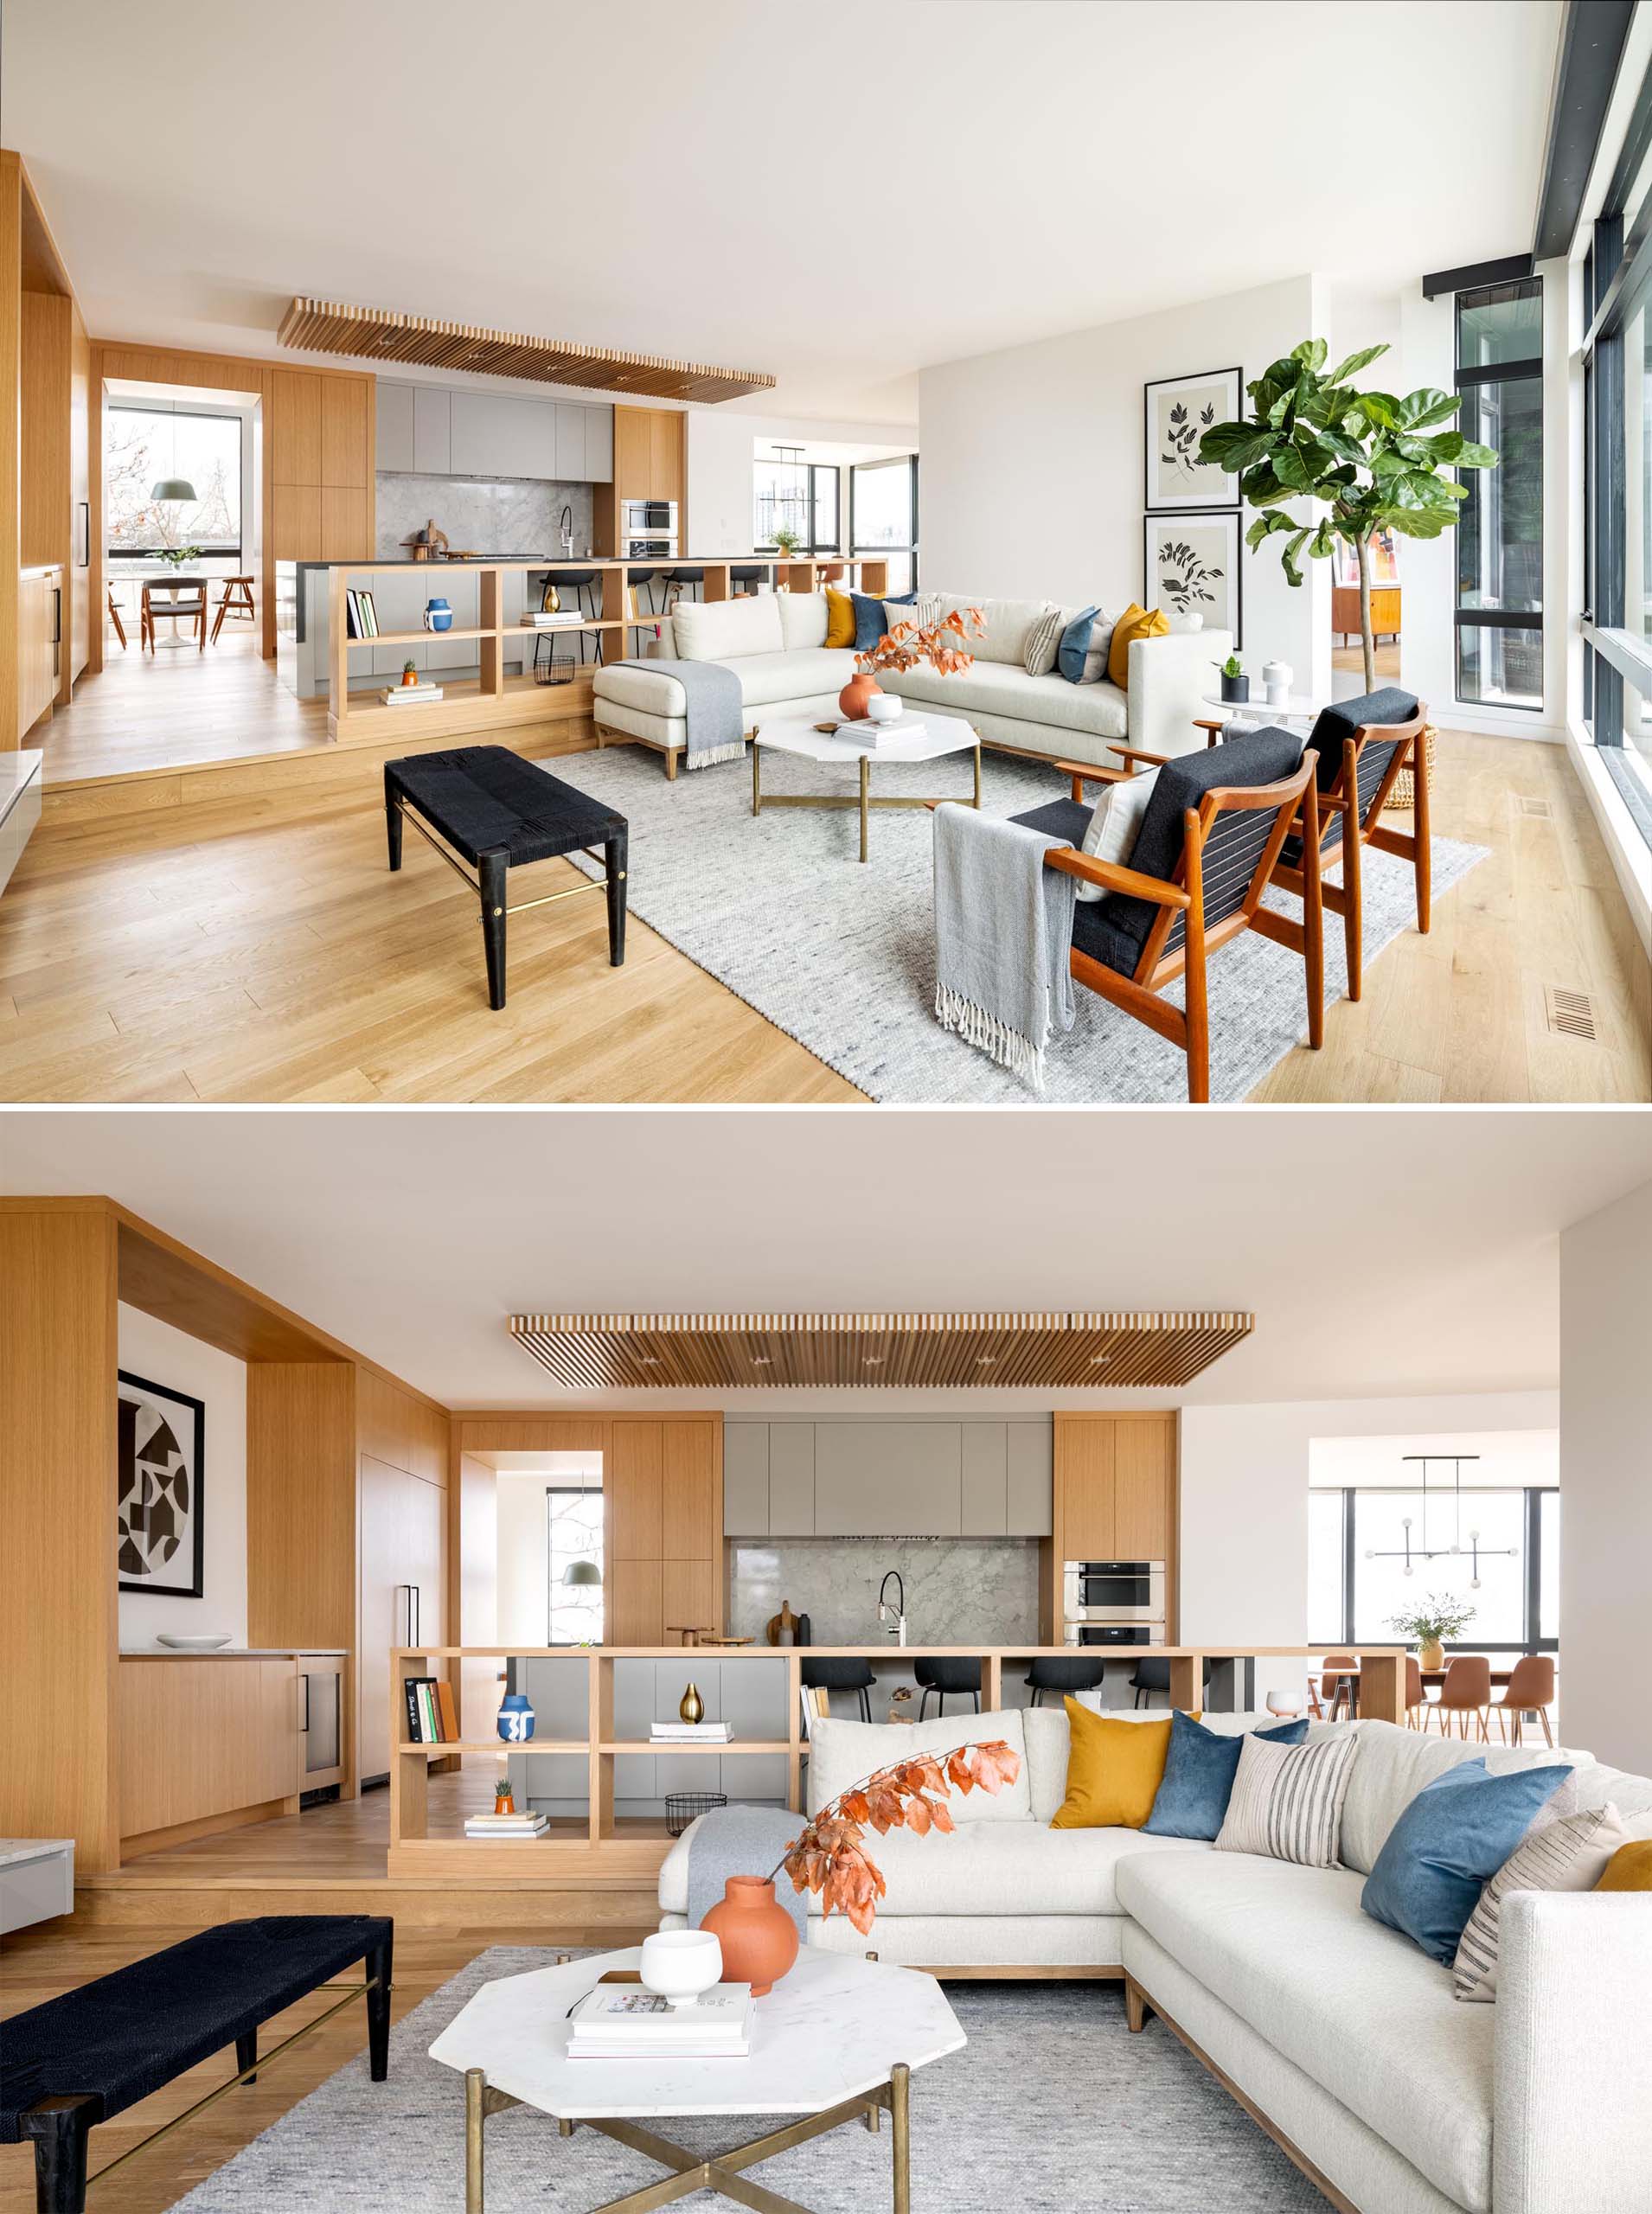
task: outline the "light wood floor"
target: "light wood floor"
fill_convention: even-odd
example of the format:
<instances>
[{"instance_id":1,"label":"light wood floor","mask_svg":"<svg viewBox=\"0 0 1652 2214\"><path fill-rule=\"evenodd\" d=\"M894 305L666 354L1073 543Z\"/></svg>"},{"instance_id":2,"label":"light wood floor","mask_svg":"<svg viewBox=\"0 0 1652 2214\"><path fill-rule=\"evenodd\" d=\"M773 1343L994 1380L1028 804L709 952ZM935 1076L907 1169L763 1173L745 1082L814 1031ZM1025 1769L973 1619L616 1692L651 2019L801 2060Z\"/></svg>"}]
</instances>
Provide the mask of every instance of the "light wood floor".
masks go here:
<instances>
[{"instance_id":1,"label":"light wood floor","mask_svg":"<svg viewBox=\"0 0 1652 2214\"><path fill-rule=\"evenodd\" d=\"M71 704L56 711L32 740L42 749L47 784L328 745L326 700L300 701L279 677L277 662L262 660L255 627L227 624L216 643L205 649L139 651L135 620L128 627L129 648L124 652L112 629L106 633L106 669L79 680Z\"/></svg>"},{"instance_id":2,"label":"light wood floor","mask_svg":"<svg viewBox=\"0 0 1652 2214\"><path fill-rule=\"evenodd\" d=\"M192 1929L247 1914L298 1910L283 1889L260 1897L253 1886L309 1878L316 1882L382 1879L387 1831L387 1794L382 1790L297 1818L234 1832L134 1863L122 1875L164 1878L169 1865L188 1866L196 1905L188 1920L94 1922L83 1914L8 1938L0 1946L0 2017L9 2016L176 1942ZM95 2214L160 2214L366 2045L364 2009L353 2006L243 2088L136 2160L88 2198ZM401 1913L406 1897L393 1891L376 1905L369 1894L346 1910L390 1912L396 1916L394 2014L399 2019L490 1944L617 1946L637 1942L656 1917L640 1918L636 1896L619 1904L631 1921L616 1921L614 1900L571 1898L561 1921L512 1922L493 1897L484 1908L450 1884L444 1887L443 1920L425 1927ZM100 2167L234 2072L233 2051L215 2057L92 2134L92 2166ZM33 2153L25 2147L0 2147L0 2214L33 2214ZM266 2048L324 2011L332 1998L317 1995L272 2020L260 2039ZM432 1778L432 1802L445 1814L486 1790L483 1779ZM123 1895L140 1918L144 1892L135 1884Z\"/></svg>"},{"instance_id":3,"label":"light wood floor","mask_svg":"<svg viewBox=\"0 0 1652 2214\"><path fill-rule=\"evenodd\" d=\"M513 925L509 1007L489 1012L471 895L415 840L400 877L386 872L375 760L331 747L319 759L202 771L54 796L0 909L0 1097L12 1100L818 1102L858 1100L854 1088L633 918L624 969L608 968L600 899L560 902ZM1540 744L1443 733L1436 781L1436 829L1492 848L1461 888L1437 902L1430 937L1408 931L1367 968L1365 999L1328 1010L1324 1048L1290 1053L1253 1095L1264 1102L1429 1100L1645 1101L1652 1093L1652 977L1564 751ZM1588 995L1598 1034L1592 1042L1549 1030L1545 993L1551 985ZM575 720L511 733L520 751L547 758L592 742L589 726ZM550 863L541 889L576 880L567 864ZM1212 971L1212 1021L1221 1022L1220 957Z\"/></svg>"}]
</instances>

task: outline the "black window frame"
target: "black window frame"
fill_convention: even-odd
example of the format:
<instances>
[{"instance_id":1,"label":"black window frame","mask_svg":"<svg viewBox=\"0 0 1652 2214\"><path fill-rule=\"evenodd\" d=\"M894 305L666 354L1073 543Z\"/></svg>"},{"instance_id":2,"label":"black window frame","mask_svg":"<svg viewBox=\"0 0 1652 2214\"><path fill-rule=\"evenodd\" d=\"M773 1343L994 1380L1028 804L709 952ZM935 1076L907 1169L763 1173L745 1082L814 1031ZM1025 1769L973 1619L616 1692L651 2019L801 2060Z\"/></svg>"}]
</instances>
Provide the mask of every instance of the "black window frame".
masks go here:
<instances>
[{"instance_id":1,"label":"black window frame","mask_svg":"<svg viewBox=\"0 0 1652 2214\"><path fill-rule=\"evenodd\" d=\"M1489 1486L1488 1489L1523 1492L1523 1572L1522 1620L1526 1635L1523 1641L1473 1639L1443 1641L1446 1653L1558 1654L1560 1637L1541 1635L1542 1521L1541 1501L1546 1494L1560 1495L1559 1484ZM1360 1641L1354 1619L1355 1572L1358 1552L1357 1500L1361 1493L1376 1496L1399 1489L1414 1493L1418 1488L1366 1484L1359 1486L1314 1486L1313 1495L1340 1494L1342 1501L1342 1578L1341 1631L1335 1640L1319 1641L1335 1649L1354 1649ZM1309 1642L1316 1641L1310 1623Z\"/></svg>"},{"instance_id":2,"label":"black window frame","mask_svg":"<svg viewBox=\"0 0 1652 2214\"><path fill-rule=\"evenodd\" d=\"M215 419L234 422L238 434L237 479L242 519L237 542L233 546L196 541L202 560L242 561L247 529L245 509L247 423L244 413L237 409L193 405L170 408L157 407L152 402L127 399L109 399L105 408L106 418L123 413L142 413L150 416L167 414L195 419ZM105 563L159 560L165 549L118 547L108 544L108 518L106 501L104 517Z\"/></svg>"},{"instance_id":3,"label":"black window frame","mask_svg":"<svg viewBox=\"0 0 1652 2214\"><path fill-rule=\"evenodd\" d=\"M1541 715L1546 705L1546 637L1543 610L1529 611L1465 608L1461 602L1462 574L1460 564L1454 564L1454 698L1470 708ZM1534 275L1471 289L1454 294L1453 346L1454 389L1460 394L1487 384L1536 381L1540 388L1544 374L1544 323L1543 278ZM1470 699L1463 693L1463 631L1470 629L1537 630L1544 678L1536 703ZM1462 366L1463 307L1489 305L1517 298L1536 298L1539 310L1539 351L1530 361ZM1540 448L1540 575L1545 550L1546 523L1543 505L1546 458ZM1471 491L1478 489L1477 479L1470 476ZM1540 406L1540 438L1543 429Z\"/></svg>"},{"instance_id":4,"label":"black window frame","mask_svg":"<svg viewBox=\"0 0 1652 2214\"><path fill-rule=\"evenodd\" d=\"M915 453L905 456L893 456L882 460L851 464L848 468L849 551L851 557L909 556L911 562L911 591L919 589L919 549L921 533L919 496L919 455ZM858 471L863 469L892 470L904 465L910 473L909 501L912 521L911 544L900 545L861 545L855 528L855 489Z\"/></svg>"},{"instance_id":5,"label":"black window frame","mask_svg":"<svg viewBox=\"0 0 1652 2214\"><path fill-rule=\"evenodd\" d=\"M787 463L782 452L753 457L753 470L759 463L800 468L807 470L806 510L809 521L807 541L799 549L804 555L841 554L843 549L843 515L845 499L842 464L797 462ZM838 534L829 542L818 540L815 534L815 521L818 504L817 477L829 475L836 479L835 507ZM755 515L753 512L753 552L778 554L778 548L773 539L759 540L755 535ZM755 508L755 481L753 493Z\"/></svg>"}]
</instances>

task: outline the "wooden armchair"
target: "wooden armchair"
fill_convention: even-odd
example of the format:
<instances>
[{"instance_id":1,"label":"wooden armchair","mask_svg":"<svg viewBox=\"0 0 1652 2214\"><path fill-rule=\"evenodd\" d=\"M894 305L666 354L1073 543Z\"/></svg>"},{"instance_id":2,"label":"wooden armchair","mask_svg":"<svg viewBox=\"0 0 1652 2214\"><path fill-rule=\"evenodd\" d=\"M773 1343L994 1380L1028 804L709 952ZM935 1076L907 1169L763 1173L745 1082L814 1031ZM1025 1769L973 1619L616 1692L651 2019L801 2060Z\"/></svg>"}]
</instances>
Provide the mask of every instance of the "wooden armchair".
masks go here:
<instances>
[{"instance_id":1,"label":"wooden armchair","mask_svg":"<svg viewBox=\"0 0 1652 2214\"><path fill-rule=\"evenodd\" d=\"M1317 868L1316 757L1287 732L1264 729L1201 753L1178 756L1163 765L1143 817L1129 867L1099 861L1078 851L1091 814L1082 797L1086 782L1116 782L1130 772L1069 763L1056 765L1073 779L1073 795L1014 818L1023 824L1072 842L1046 854L1046 864L1107 892L1105 901L1077 905L1070 963L1073 978L1185 1052L1189 1101L1201 1104L1209 1097L1207 957L1251 928L1303 955L1306 971L1309 1043L1317 1048L1322 1035L1322 953ZM1300 923L1260 905L1291 824L1301 818L1309 825L1304 876L1310 887ZM1162 997L1167 985L1184 980L1183 1008ZM1115 747L1129 762L1143 757Z\"/></svg>"},{"instance_id":2,"label":"wooden armchair","mask_svg":"<svg viewBox=\"0 0 1652 2214\"><path fill-rule=\"evenodd\" d=\"M1418 931L1427 935L1431 919L1430 803L1425 734L1429 710L1416 697L1393 687L1328 706L1319 713L1309 743L1317 753L1317 803L1323 827L1320 834L1319 874L1341 861L1341 883L1322 883L1322 904L1343 916L1349 999L1359 1001L1362 988L1362 850L1367 845L1412 862ZM1304 897L1304 835L1301 822L1294 823L1273 869L1273 883ZM1408 765L1413 773L1412 831L1406 834L1383 825L1380 818L1395 780Z\"/></svg>"}]
</instances>

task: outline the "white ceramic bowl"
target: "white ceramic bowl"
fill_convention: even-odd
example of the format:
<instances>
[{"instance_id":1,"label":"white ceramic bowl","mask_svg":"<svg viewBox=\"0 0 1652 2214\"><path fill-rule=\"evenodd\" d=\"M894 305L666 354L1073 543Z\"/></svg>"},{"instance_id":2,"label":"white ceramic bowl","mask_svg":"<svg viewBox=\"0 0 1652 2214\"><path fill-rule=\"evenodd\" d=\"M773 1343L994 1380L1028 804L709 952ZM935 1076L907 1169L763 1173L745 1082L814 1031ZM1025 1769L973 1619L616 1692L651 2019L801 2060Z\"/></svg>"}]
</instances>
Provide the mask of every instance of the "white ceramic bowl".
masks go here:
<instances>
[{"instance_id":1,"label":"white ceramic bowl","mask_svg":"<svg viewBox=\"0 0 1652 2214\"><path fill-rule=\"evenodd\" d=\"M639 1968L640 1979L645 1988L669 2000L675 2007L690 2005L722 1979L722 1960L720 1941L714 1932L700 1929L657 1931L644 1940Z\"/></svg>"},{"instance_id":2,"label":"white ceramic bowl","mask_svg":"<svg viewBox=\"0 0 1652 2214\"><path fill-rule=\"evenodd\" d=\"M868 719L878 723L887 723L898 720L905 712L905 703L900 698L880 693L871 695L867 703Z\"/></svg>"},{"instance_id":3,"label":"white ceramic bowl","mask_svg":"<svg viewBox=\"0 0 1652 2214\"><path fill-rule=\"evenodd\" d=\"M1283 1718L1293 1718L1300 1715L1305 1704L1304 1696L1299 1692L1289 1691L1271 1691L1265 1696L1268 1712Z\"/></svg>"},{"instance_id":4,"label":"white ceramic bowl","mask_svg":"<svg viewBox=\"0 0 1652 2214\"><path fill-rule=\"evenodd\" d=\"M172 1649L187 1652L207 1652L222 1648L231 1643L231 1633L223 1632L206 1634L178 1634L157 1633L157 1642Z\"/></svg>"}]
</instances>

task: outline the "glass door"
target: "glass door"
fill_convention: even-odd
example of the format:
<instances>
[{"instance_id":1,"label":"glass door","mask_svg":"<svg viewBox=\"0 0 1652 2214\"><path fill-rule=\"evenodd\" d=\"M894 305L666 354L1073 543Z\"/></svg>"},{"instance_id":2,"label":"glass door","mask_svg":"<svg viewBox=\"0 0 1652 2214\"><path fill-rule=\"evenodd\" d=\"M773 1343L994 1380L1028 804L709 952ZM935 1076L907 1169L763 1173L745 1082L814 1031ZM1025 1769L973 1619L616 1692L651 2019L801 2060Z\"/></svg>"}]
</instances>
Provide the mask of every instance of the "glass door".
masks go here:
<instances>
[{"instance_id":1,"label":"glass door","mask_svg":"<svg viewBox=\"0 0 1652 2214\"><path fill-rule=\"evenodd\" d=\"M888 560L887 585L889 597L900 597L915 588L918 579L918 503L917 456L906 456L887 461L854 464L851 472L851 553L882 555Z\"/></svg>"}]
</instances>

